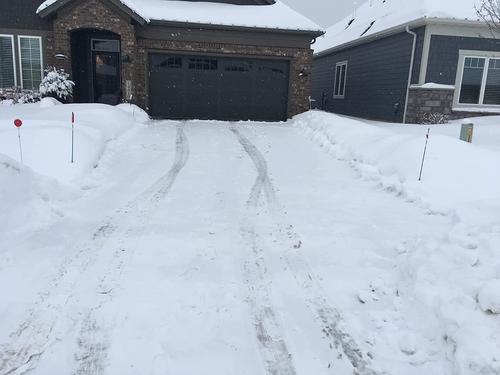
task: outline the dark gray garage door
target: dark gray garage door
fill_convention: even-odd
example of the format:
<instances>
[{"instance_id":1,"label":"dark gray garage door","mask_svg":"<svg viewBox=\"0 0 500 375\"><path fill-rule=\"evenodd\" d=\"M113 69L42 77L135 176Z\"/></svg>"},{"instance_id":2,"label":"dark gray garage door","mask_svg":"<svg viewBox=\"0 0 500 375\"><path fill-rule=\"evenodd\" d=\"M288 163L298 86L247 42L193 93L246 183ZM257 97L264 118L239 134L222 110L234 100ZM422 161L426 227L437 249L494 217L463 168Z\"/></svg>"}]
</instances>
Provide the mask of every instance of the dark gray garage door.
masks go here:
<instances>
[{"instance_id":1,"label":"dark gray garage door","mask_svg":"<svg viewBox=\"0 0 500 375\"><path fill-rule=\"evenodd\" d=\"M149 99L151 116L178 119L252 120L265 121L278 121L286 119L287 113L289 74L289 62L285 60L254 59L204 56L198 56L152 53L149 55L150 69Z\"/></svg>"}]
</instances>

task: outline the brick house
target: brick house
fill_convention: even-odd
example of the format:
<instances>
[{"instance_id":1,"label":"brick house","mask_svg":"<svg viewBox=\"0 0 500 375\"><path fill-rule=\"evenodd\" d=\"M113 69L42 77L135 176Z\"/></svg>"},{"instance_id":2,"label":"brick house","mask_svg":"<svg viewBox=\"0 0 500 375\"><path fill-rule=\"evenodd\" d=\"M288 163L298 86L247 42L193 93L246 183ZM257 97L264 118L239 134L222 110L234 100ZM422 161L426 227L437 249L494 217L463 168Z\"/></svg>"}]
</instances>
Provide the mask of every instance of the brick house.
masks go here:
<instances>
[{"instance_id":1,"label":"brick house","mask_svg":"<svg viewBox=\"0 0 500 375\"><path fill-rule=\"evenodd\" d=\"M351 15L328 29L324 37L320 38L314 46L313 83L313 96L319 108L332 112L359 117L392 122L425 123L440 120L445 116L449 119L500 113L500 41L484 22L480 22L476 13L474 0L444 0L423 2L411 0L368 0Z\"/></svg>"},{"instance_id":2,"label":"brick house","mask_svg":"<svg viewBox=\"0 0 500 375\"><path fill-rule=\"evenodd\" d=\"M156 117L234 120L283 120L308 109L312 63L311 43L322 34L317 25L278 1L268 0L217 0L206 2L190 0L39 0L19 0L14 2L0 1L0 87L20 86L25 89L37 89L45 66L53 66L65 69L76 83L74 95L74 102L97 102L111 104L130 99Z\"/></svg>"}]
</instances>

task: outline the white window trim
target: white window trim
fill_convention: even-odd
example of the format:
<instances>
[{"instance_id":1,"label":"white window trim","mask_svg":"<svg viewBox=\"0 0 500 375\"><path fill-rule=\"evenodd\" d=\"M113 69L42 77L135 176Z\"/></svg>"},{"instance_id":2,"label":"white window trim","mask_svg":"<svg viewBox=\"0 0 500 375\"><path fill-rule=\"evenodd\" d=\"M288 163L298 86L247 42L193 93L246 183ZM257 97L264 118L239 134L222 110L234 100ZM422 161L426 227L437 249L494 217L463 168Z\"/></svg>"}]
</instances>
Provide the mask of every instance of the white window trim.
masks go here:
<instances>
[{"instance_id":1,"label":"white window trim","mask_svg":"<svg viewBox=\"0 0 500 375\"><path fill-rule=\"evenodd\" d=\"M8 34L0 34L0 37L9 37L11 38L12 56L13 60L14 78L14 86L16 86L18 85L17 80L17 68L16 61L15 44L14 35Z\"/></svg>"},{"instance_id":2,"label":"white window trim","mask_svg":"<svg viewBox=\"0 0 500 375\"><path fill-rule=\"evenodd\" d=\"M347 79L348 65L348 61L346 60L347 61L343 61L336 63L335 68L334 76L333 97L336 99L344 99L345 95ZM337 85L337 70L340 66L340 70L342 66L345 66L345 70L344 85L342 92L342 95L338 95L335 93L335 89ZM341 79L341 74L339 77L340 81ZM340 85L339 88L340 90Z\"/></svg>"},{"instance_id":3,"label":"white window trim","mask_svg":"<svg viewBox=\"0 0 500 375\"><path fill-rule=\"evenodd\" d=\"M481 110L495 109L500 110L500 104L496 105L490 104L483 104L489 67L489 63L490 59L500 59L500 52L486 51L459 50L459 57L456 80L455 92L453 106L453 110L468 110L476 112L481 112ZM482 78L480 95L479 100L479 104L463 103L459 102L461 93L463 76L465 65L465 58L485 58L485 64Z\"/></svg>"},{"instance_id":4,"label":"white window trim","mask_svg":"<svg viewBox=\"0 0 500 375\"><path fill-rule=\"evenodd\" d=\"M23 81L22 68L21 47L21 39L23 38L27 38L38 39L39 41L40 53L41 75L41 81L43 78L44 67L42 43L42 38L41 36L19 35L18 36L18 49L20 80L20 85L23 90L24 88Z\"/></svg>"}]
</instances>

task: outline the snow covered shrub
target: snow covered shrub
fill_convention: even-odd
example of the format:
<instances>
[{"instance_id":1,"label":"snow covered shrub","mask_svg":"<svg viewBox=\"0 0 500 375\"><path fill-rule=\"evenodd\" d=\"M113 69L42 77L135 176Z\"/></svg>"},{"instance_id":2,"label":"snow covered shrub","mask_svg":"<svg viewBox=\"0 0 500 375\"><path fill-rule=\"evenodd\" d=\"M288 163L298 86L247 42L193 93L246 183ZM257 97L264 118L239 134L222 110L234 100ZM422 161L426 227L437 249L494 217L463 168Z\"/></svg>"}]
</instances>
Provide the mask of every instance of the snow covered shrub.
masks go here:
<instances>
[{"instance_id":1,"label":"snow covered shrub","mask_svg":"<svg viewBox=\"0 0 500 375\"><path fill-rule=\"evenodd\" d=\"M427 112L418 116L417 123L422 124L428 125L439 124L446 124L450 121L449 120L448 116L442 113L433 113Z\"/></svg>"},{"instance_id":2,"label":"snow covered shrub","mask_svg":"<svg viewBox=\"0 0 500 375\"><path fill-rule=\"evenodd\" d=\"M36 91L24 90L19 87L12 87L14 88L0 90L0 103L6 103L11 105L16 104L23 104L39 102L41 99L40 94Z\"/></svg>"},{"instance_id":3,"label":"snow covered shrub","mask_svg":"<svg viewBox=\"0 0 500 375\"><path fill-rule=\"evenodd\" d=\"M69 80L69 76L63 69L59 69L52 67L48 67L45 71L45 76L42 81L40 85L40 94L44 97L52 97L62 102L65 102L72 98L73 93L74 81Z\"/></svg>"}]
</instances>

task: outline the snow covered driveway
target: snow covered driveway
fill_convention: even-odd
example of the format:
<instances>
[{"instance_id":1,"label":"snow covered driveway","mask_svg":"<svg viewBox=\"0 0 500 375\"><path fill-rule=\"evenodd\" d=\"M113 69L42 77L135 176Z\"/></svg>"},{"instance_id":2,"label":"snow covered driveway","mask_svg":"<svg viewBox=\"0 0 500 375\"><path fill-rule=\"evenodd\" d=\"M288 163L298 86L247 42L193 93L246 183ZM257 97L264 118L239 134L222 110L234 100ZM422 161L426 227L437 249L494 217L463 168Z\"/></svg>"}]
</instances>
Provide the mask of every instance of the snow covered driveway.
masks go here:
<instances>
[{"instance_id":1,"label":"snow covered driveway","mask_svg":"<svg viewBox=\"0 0 500 375\"><path fill-rule=\"evenodd\" d=\"M0 374L101 374L251 375L266 374L292 375L353 374L453 374L455 364L450 349L417 312L394 308L400 295L397 287L412 270L405 267L404 255L421 242L440 242L454 224L454 218L424 209L361 179L348 163L337 161L305 136L299 128L285 125L165 121L135 128L110 146L86 183L86 194L69 205L57 208L58 220L46 221L28 235L5 236L0 267Z\"/></svg>"}]
</instances>

